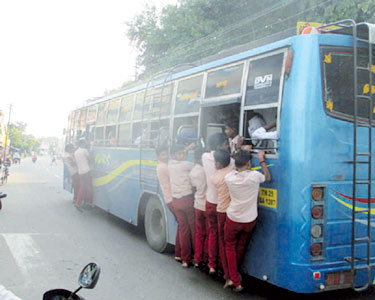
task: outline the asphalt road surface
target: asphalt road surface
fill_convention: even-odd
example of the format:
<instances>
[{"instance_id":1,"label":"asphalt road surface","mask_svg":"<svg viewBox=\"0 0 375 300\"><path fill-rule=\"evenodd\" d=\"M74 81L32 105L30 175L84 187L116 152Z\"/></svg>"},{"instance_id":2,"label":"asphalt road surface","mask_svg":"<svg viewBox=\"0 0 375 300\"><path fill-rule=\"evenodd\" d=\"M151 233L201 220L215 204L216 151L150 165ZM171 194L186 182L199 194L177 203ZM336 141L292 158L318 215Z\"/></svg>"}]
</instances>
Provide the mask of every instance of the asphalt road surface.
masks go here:
<instances>
[{"instance_id":1,"label":"asphalt road surface","mask_svg":"<svg viewBox=\"0 0 375 300\"><path fill-rule=\"evenodd\" d=\"M62 164L59 160L57 165L50 165L51 159L41 157L34 165L29 158L23 160L20 165L11 165L9 181L0 187L0 191L7 193L8 197L3 200L3 208L0 212L0 283L20 297L26 300L41 300L44 292L54 288L76 289L79 272L86 264L93 261L98 263L102 270L97 286L92 290L81 290L79 294L88 300L161 299L197 299L201 300L216 299L346 299L371 300L375 299L375 288L362 293L357 293L351 290L337 291L311 295L298 295L248 277L244 278L245 291L239 295L222 288L223 283L216 281L194 268L184 269L174 261L172 253L160 254L155 252L148 246L142 229L133 226L97 208L80 212L72 204L72 195L62 189Z\"/></svg>"}]
</instances>

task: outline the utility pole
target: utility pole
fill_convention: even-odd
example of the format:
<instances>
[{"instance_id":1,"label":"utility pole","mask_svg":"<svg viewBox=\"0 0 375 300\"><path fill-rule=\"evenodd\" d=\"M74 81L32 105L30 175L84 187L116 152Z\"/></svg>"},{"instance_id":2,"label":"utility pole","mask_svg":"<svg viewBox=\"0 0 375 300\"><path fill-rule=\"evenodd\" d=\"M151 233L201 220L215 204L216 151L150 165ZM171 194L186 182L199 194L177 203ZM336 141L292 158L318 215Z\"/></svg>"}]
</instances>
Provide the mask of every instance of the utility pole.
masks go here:
<instances>
[{"instance_id":1,"label":"utility pole","mask_svg":"<svg viewBox=\"0 0 375 300\"><path fill-rule=\"evenodd\" d=\"M12 104L9 104L9 114L7 126L6 132L5 143L4 151L3 156L3 162L5 161L6 157L7 148L9 139L9 130L11 114L12 108Z\"/></svg>"}]
</instances>

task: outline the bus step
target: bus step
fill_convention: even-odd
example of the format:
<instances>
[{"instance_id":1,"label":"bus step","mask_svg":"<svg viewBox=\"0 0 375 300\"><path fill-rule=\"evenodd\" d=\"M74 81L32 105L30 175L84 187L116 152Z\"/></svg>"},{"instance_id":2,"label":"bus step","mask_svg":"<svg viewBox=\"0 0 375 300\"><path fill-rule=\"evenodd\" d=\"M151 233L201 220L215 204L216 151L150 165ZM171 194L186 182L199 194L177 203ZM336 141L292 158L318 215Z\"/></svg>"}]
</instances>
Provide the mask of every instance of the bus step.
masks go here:
<instances>
[{"instance_id":1,"label":"bus step","mask_svg":"<svg viewBox=\"0 0 375 300\"><path fill-rule=\"evenodd\" d=\"M357 156L370 156L370 153L368 152L365 152L361 153L357 153Z\"/></svg>"},{"instance_id":2,"label":"bus step","mask_svg":"<svg viewBox=\"0 0 375 300\"><path fill-rule=\"evenodd\" d=\"M361 181L356 181L355 184L371 184L370 180L359 180Z\"/></svg>"},{"instance_id":3,"label":"bus step","mask_svg":"<svg viewBox=\"0 0 375 300\"><path fill-rule=\"evenodd\" d=\"M367 242L368 244L370 242L370 238L366 237L364 238L359 238L355 239L355 243ZM361 260L360 258L359 260Z\"/></svg>"},{"instance_id":4,"label":"bus step","mask_svg":"<svg viewBox=\"0 0 375 300\"><path fill-rule=\"evenodd\" d=\"M356 40L362 42L369 43L369 40L368 39L358 38L357 36Z\"/></svg>"},{"instance_id":5,"label":"bus step","mask_svg":"<svg viewBox=\"0 0 375 300\"><path fill-rule=\"evenodd\" d=\"M371 100L371 97L370 96L362 95L355 95L359 98L366 99L367 100Z\"/></svg>"},{"instance_id":6,"label":"bus step","mask_svg":"<svg viewBox=\"0 0 375 300\"><path fill-rule=\"evenodd\" d=\"M371 70L367 67L363 67L358 66L356 67L358 71L359 70L369 71Z\"/></svg>"}]
</instances>

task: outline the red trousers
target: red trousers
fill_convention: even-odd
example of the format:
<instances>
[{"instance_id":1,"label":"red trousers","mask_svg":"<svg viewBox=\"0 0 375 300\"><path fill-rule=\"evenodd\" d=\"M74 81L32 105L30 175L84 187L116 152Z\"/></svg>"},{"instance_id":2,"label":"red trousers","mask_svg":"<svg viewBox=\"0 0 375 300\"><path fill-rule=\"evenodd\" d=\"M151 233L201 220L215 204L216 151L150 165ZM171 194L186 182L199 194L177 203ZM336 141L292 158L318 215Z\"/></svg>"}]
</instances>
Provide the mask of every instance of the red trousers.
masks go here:
<instances>
[{"instance_id":1,"label":"red trousers","mask_svg":"<svg viewBox=\"0 0 375 300\"><path fill-rule=\"evenodd\" d=\"M79 189L77 205L84 204L91 204L93 195L92 188L92 180L91 171L89 172L84 174L80 174L79 177Z\"/></svg>"},{"instance_id":2,"label":"red trousers","mask_svg":"<svg viewBox=\"0 0 375 300\"><path fill-rule=\"evenodd\" d=\"M75 204L78 204L78 197L79 193L80 179L78 173L77 173L73 175L72 176L72 180L73 196L73 200Z\"/></svg>"},{"instance_id":3,"label":"red trousers","mask_svg":"<svg viewBox=\"0 0 375 300\"><path fill-rule=\"evenodd\" d=\"M226 213L217 212L218 230L218 239L219 253L222 267L225 275L225 279L228 280L230 278L225 249L224 234L224 229L226 221Z\"/></svg>"},{"instance_id":4,"label":"red trousers","mask_svg":"<svg viewBox=\"0 0 375 300\"><path fill-rule=\"evenodd\" d=\"M207 201L206 202L206 215L208 226L207 235L208 233L208 247L209 261L209 265L208 263L209 268L216 268L218 264L217 260L218 258L218 230L216 204L213 204Z\"/></svg>"},{"instance_id":5,"label":"red trousers","mask_svg":"<svg viewBox=\"0 0 375 300\"><path fill-rule=\"evenodd\" d=\"M175 244L175 257L181 257L181 250L179 236L179 226L177 225L176 237ZM177 221L177 218L174 209L173 205L173 201L169 203L168 202L167 206L172 213L176 219Z\"/></svg>"},{"instance_id":6,"label":"red trousers","mask_svg":"<svg viewBox=\"0 0 375 300\"><path fill-rule=\"evenodd\" d=\"M251 236L252 231L257 221L255 220L249 223L241 223L232 221L228 216L224 227L224 232L225 250L227 259L228 267L230 278L233 282L235 286L241 285L241 281L240 276L238 269L238 265L242 261L245 251L247 244Z\"/></svg>"},{"instance_id":7,"label":"red trousers","mask_svg":"<svg viewBox=\"0 0 375 300\"><path fill-rule=\"evenodd\" d=\"M207 261L208 255L208 240L206 237L206 230L207 224L205 213L206 212L199 209L195 209L195 226L196 230L195 235L195 252L194 259L196 263L204 262Z\"/></svg>"},{"instance_id":8,"label":"red trousers","mask_svg":"<svg viewBox=\"0 0 375 300\"><path fill-rule=\"evenodd\" d=\"M179 237L181 249L181 257L183 262L188 262L192 259L191 251L195 243L194 239L195 235L195 214L193 205L194 199L194 195L189 195L177 199L173 197L173 206L176 215L179 228Z\"/></svg>"}]
</instances>

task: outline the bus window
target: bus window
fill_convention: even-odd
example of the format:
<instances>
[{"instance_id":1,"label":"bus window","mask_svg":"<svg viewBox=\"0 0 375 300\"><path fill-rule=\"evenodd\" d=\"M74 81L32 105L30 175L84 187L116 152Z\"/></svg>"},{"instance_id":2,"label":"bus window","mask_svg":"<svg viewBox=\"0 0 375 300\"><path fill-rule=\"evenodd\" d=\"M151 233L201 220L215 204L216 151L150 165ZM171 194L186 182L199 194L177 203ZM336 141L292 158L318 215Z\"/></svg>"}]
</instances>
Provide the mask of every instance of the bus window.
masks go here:
<instances>
[{"instance_id":1,"label":"bus window","mask_svg":"<svg viewBox=\"0 0 375 300\"><path fill-rule=\"evenodd\" d=\"M125 123L127 124L120 124L119 127L119 143L118 141L119 146L130 146L132 142L131 135L131 124L129 123Z\"/></svg>"},{"instance_id":2,"label":"bus window","mask_svg":"<svg viewBox=\"0 0 375 300\"><path fill-rule=\"evenodd\" d=\"M192 143L197 141L198 137L198 116L193 116L191 117L187 117L175 118L174 123L174 142L179 144L188 145Z\"/></svg>"},{"instance_id":3,"label":"bus window","mask_svg":"<svg viewBox=\"0 0 375 300\"><path fill-rule=\"evenodd\" d=\"M90 106L88 109L87 119L87 123L91 124L95 122L96 121L98 105L92 105L94 106Z\"/></svg>"},{"instance_id":4,"label":"bus window","mask_svg":"<svg viewBox=\"0 0 375 300\"><path fill-rule=\"evenodd\" d=\"M107 114L107 119L106 123L109 124L117 123L118 119L118 113L120 103L120 99L118 98L113 100L112 100L109 102Z\"/></svg>"},{"instance_id":5,"label":"bus window","mask_svg":"<svg viewBox=\"0 0 375 300\"><path fill-rule=\"evenodd\" d=\"M132 113L134 105L134 95L127 95L123 97L122 96L121 103L120 113L119 120L120 122L131 121Z\"/></svg>"},{"instance_id":6,"label":"bus window","mask_svg":"<svg viewBox=\"0 0 375 300\"><path fill-rule=\"evenodd\" d=\"M155 118L164 117L169 115L170 113L171 101L173 89L171 84L168 84L168 85L154 89L153 93L152 106L151 111L152 109L152 117Z\"/></svg>"},{"instance_id":7,"label":"bus window","mask_svg":"<svg viewBox=\"0 0 375 300\"><path fill-rule=\"evenodd\" d=\"M213 71L208 73L205 98L211 98L223 96L228 95L237 94L241 92L241 86L243 70L244 63L239 65L232 66Z\"/></svg>"},{"instance_id":8,"label":"bus window","mask_svg":"<svg viewBox=\"0 0 375 300\"><path fill-rule=\"evenodd\" d=\"M79 124L79 128L80 130L84 130L85 129L87 114L87 109L83 109L80 111Z\"/></svg>"},{"instance_id":9,"label":"bus window","mask_svg":"<svg viewBox=\"0 0 375 300\"><path fill-rule=\"evenodd\" d=\"M132 146L134 146L138 147L141 145L142 135L143 130L142 129L143 127L142 122L137 122L132 124Z\"/></svg>"},{"instance_id":10,"label":"bus window","mask_svg":"<svg viewBox=\"0 0 375 300\"><path fill-rule=\"evenodd\" d=\"M99 104L98 109L96 124L97 125L104 125L105 123L106 118L106 114L108 107L108 102L103 102Z\"/></svg>"},{"instance_id":11,"label":"bus window","mask_svg":"<svg viewBox=\"0 0 375 300\"><path fill-rule=\"evenodd\" d=\"M117 126L107 126L105 130L106 135L105 144L108 146L116 146L117 144L116 127Z\"/></svg>"},{"instance_id":12,"label":"bus window","mask_svg":"<svg viewBox=\"0 0 375 300\"><path fill-rule=\"evenodd\" d=\"M277 146L277 135L276 124L277 108L267 108L269 109L249 110L245 110L244 120L243 125L244 123L244 133L245 141L249 141L253 148L254 149L261 149L268 150L267 152L275 153ZM257 129L267 127L267 126L271 127L265 134L261 132L257 131Z\"/></svg>"},{"instance_id":13,"label":"bus window","mask_svg":"<svg viewBox=\"0 0 375 300\"><path fill-rule=\"evenodd\" d=\"M201 136L204 140L207 145L207 140L213 133L220 132L224 133L225 127L225 122L230 121L237 120L239 124L240 114L240 103L234 103L230 104L220 105L215 106L207 107L202 108L201 123Z\"/></svg>"},{"instance_id":14,"label":"bus window","mask_svg":"<svg viewBox=\"0 0 375 300\"><path fill-rule=\"evenodd\" d=\"M96 127L95 130L94 144L97 145L103 145L104 143L104 127Z\"/></svg>"},{"instance_id":15,"label":"bus window","mask_svg":"<svg viewBox=\"0 0 375 300\"><path fill-rule=\"evenodd\" d=\"M135 103L133 116L133 120L141 120L142 116L142 111L144 99L144 90L143 92L136 94L135 99Z\"/></svg>"},{"instance_id":16,"label":"bus window","mask_svg":"<svg viewBox=\"0 0 375 300\"><path fill-rule=\"evenodd\" d=\"M277 54L255 60L250 62L249 72L246 90L245 106L263 104L278 103L279 97L280 82L284 57L284 53Z\"/></svg>"},{"instance_id":17,"label":"bus window","mask_svg":"<svg viewBox=\"0 0 375 300\"><path fill-rule=\"evenodd\" d=\"M175 106L175 114L183 114L195 112L199 111L201 96L202 83L203 79L203 74L198 76L194 77L183 80L178 83L178 87Z\"/></svg>"},{"instance_id":18,"label":"bus window","mask_svg":"<svg viewBox=\"0 0 375 300\"><path fill-rule=\"evenodd\" d=\"M334 117L350 121L353 120L354 107L353 103L354 87L354 83L353 52L348 49L328 47L322 49L321 54L324 90L324 105L326 113ZM369 75L368 71L358 70L358 75L357 84L358 88L357 95L370 96ZM369 107L368 100L364 98L358 98L358 117L369 119ZM369 59L367 50L359 48L358 51L358 65L365 68L368 68ZM375 106L372 110L373 114L372 119L375 120ZM372 86L371 93L375 95L375 86ZM374 74L374 65L372 69ZM372 60L375 61L375 56Z\"/></svg>"},{"instance_id":19,"label":"bus window","mask_svg":"<svg viewBox=\"0 0 375 300\"><path fill-rule=\"evenodd\" d=\"M168 145L169 143L169 119L165 119L163 120L155 121L151 123L151 129L150 140L148 144L149 147L154 148L158 147L160 145Z\"/></svg>"}]
</instances>

